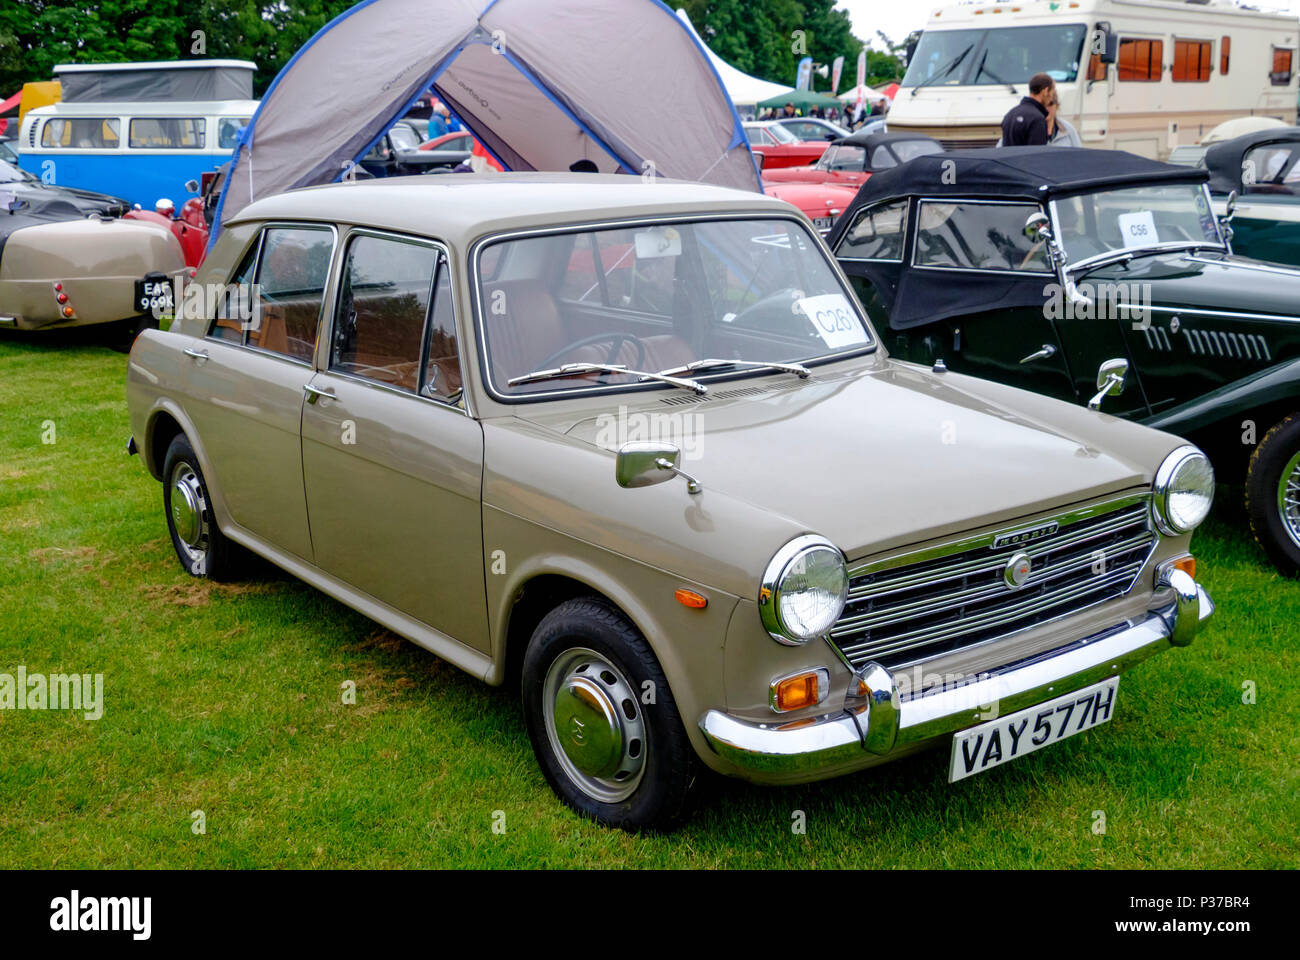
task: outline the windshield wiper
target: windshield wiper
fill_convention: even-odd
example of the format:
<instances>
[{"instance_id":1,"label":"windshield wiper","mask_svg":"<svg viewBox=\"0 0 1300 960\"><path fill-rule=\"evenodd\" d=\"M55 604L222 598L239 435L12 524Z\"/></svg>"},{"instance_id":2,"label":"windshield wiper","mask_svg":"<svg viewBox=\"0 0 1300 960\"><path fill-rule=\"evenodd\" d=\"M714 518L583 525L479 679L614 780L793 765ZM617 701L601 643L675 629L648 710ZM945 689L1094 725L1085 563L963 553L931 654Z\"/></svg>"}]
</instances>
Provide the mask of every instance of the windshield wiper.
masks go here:
<instances>
[{"instance_id":1,"label":"windshield wiper","mask_svg":"<svg viewBox=\"0 0 1300 960\"><path fill-rule=\"evenodd\" d=\"M971 43L952 60L945 68L918 84L912 89L911 94L914 97L919 90L935 83L942 79L952 72L973 49L975 43Z\"/></svg>"},{"instance_id":2,"label":"windshield wiper","mask_svg":"<svg viewBox=\"0 0 1300 960\"><path fill-rule=\"evenodd\" d=\"M1176 245L1119 250L1107 255L1101 256L1089 262L1066 267L1067 272L1073 273L1079 271L1080 278L1100 268L1122 263L1126 264L1136 258L1197 249L1208 246L1214 249L1223 249L1222 246L1201 242L1189 241Z\"/></svg>"},{"instance_id":3,"label":"windshield wiper","mask_svg":"<svg viewBox=\"0 0 1300 960\"><path fill-rule=\"evenodd\" d=\"M976 81L981 74L986 74L992 78L996 83L1008 86L1011 94L1016 96L1018 93L1016 87L1011 83L999 77L985 66L988 54L987 48L981 58L980 64L975 74Z\"/></svg>"},{"instance_id":4,"label":"windshield wiper","mask_svg":"<svg viewBox=\"0 0 1300 960\"><path fill-rule=\"evenodd\" d=\"M749 369L771 369L794 374L801 378L810 377L810 371L806 366L796 363L768 362L711 358L698 360L678 367L669 368L659 372L657 376L675 376L689 373L738 367Z\"/></svg>"},{"instance_id":5,"label":"windshield wiper","mask_svg":"<svg viewBox=\"0 0 1300 960\"><path fill-rule=\"evenodd\" d=\"M643 381L652 380L690 389L699 394L706 394L708 387L694 380L661 373L654 373L629 369L623 364L584 363L564 364L557 368L532 372L509 380L507 384L511 387L523 384L583 375L593 373L624 374L637 376Z\"/></svg>"}]
</instances>

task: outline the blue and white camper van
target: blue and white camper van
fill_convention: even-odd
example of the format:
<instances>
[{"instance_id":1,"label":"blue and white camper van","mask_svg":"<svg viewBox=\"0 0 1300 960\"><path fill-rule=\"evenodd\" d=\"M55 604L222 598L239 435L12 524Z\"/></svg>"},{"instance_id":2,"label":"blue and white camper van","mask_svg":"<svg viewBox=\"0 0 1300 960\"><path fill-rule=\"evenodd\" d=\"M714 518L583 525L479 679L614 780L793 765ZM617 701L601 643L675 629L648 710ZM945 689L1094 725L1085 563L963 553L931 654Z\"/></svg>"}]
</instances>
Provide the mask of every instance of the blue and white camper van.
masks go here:
<instances>
[{"instance_id":1,"label":"blue and white camper van","mask_svg":"<svg viewBox=\"0 0 1300 960\"><path fill-rule=\"evenodd\" d=\"M259 104L252 98L253 62L234 60L199 60L141 63L58 65L53 72L62 85L62 101L29 111L19 133L20 166L49 183L109 193L151 210L160 198L170 199L178 210L186 197L185 182L202 179L231 157L240 130L249 122Z\"/></svg>"}]
</instances>

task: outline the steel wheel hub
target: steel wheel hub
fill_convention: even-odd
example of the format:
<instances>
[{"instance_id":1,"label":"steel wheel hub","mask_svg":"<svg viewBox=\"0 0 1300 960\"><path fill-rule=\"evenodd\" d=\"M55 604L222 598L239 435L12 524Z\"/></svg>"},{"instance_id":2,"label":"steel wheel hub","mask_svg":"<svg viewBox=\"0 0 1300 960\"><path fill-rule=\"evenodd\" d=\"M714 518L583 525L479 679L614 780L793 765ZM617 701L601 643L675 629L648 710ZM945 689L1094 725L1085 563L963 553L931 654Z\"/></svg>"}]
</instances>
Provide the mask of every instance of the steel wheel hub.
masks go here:
<instances>
[{"instance_id":1,"label":"steel wheel hub","mask_svg":"<svg viewBox=\"0 0 1300 960\"><path fill-rule=\"evenodd\" d=\"M190 464L181 461L174 466L170 480L170 513L173 526L177 536L189 553L197 559L207 551L208 531L205 515L206 503L197 473Z\"/></svg>"},{"instance_id":2,"label":"steel wheel hub","mask_svg":"<svg viewBox=\"0 0 1300 960\"><path fill-rule=\"evenodd\" d=\"M548 669L543 691L546 729L550 744L570 780L593 799L608 803L622 801L636 789L644 770L646 743L644 722L636 692L618 668L597 652L583 647L564 651Z\"/></svg>"},{"instance_id":3,"label":"steel wheel hub","mask_svg":"<svg viewBox=\"0 0 1300 960\"><path fill-rule=\"evenodd\" d=\"M1283 526L1291 540L1300 548L1300 452L1298 452L1283 469L1279 480L1278 493L1278 510Z\"/></svg>"}]
</instances>

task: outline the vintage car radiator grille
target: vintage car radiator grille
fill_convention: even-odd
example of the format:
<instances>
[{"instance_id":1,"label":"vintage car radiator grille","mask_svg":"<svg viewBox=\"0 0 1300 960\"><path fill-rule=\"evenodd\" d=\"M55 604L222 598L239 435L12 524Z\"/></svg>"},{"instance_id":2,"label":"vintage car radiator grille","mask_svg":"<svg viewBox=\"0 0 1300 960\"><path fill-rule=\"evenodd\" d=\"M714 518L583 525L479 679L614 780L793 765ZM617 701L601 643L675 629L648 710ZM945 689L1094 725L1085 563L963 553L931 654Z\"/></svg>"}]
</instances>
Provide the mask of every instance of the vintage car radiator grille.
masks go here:
<instances>
[{"instance_id":1,"label":"vintage car radiator grille","mask_svg":"<svg viewBox=\"0 0 1300 960\"><path fill-rule=\"evenodd\" d=\"M829 639L854 668L872 660L889 669L1011 634L1128 593L1158 541L1151 527L1148 495L1104 503L1057 518L1050 518L997 535L990 535L915 554L919 559L909 563L907 558L851 569L849 600ZM1021 552L1031 557L1032 570L1021 587L1010 586L1004 577L1010 561Z\"/></svg>"}]
</instances>

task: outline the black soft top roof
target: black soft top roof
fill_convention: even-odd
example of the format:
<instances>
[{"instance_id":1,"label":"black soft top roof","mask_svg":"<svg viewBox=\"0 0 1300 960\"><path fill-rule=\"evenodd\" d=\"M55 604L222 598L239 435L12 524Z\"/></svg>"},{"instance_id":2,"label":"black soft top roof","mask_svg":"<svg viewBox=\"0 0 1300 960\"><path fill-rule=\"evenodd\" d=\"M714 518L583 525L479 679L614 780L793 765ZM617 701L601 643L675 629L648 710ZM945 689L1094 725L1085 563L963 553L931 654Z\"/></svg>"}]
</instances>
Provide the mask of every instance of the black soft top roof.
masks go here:
<instances>
[{"instance_id":1,"label":"black soft top roof","mask_svg":"<svg viewBox=\"0 0 1300 960\"><path fill-rule=\"evenodd\" d=\"M895 142L921 140L935 142L932 137L919 133L897 132L874 132L863 129L831 142L836 145L849 145L865 147L869 152L881 144L890 144Z\"/></svg>"},{"instance_id":2,"label":"black soft top roof","mask_svg":"<svg viewBox=\"0 0 1300 960\"><path fill-rule=\"evenodd\" d=\"M1233 139L1209 145L1204 157L1204 163L1209 172L1211 190L1216 193L1227 193L1241 188L1242 163L1247 152L1257 146L1272 142L1293 143L1300 142L1300 127L1279 127L1256 131Z\"/></svg>"},{"instance_id":3,"label":"black soft top roof","mask_svg":"<svg viewBox=\"0 0 1300 960\"><path fill-rule=\"evenodd\" d=\"M918 157L895 168L876 173L863 185L848 211L838 219L831 243L845 229L856 209L887 199L904 196L1017 198L1041 201L1049 198L1113 186L1120 187L1143 183L1198 183L1207 180L1207 170L1155 161L1126 152L1046 146L962 150Z\"/></svg>"}]
</instances>

